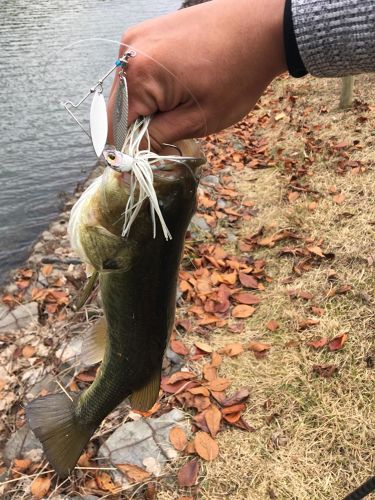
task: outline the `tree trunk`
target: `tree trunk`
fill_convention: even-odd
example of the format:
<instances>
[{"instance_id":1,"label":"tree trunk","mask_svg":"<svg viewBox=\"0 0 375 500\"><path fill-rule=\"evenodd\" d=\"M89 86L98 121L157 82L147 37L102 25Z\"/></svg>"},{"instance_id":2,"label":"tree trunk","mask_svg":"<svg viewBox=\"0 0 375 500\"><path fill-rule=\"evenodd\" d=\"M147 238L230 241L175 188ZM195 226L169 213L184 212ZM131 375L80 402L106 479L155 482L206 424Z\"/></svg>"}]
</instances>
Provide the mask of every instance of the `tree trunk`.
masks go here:
<instances>
[{"instance_id":1,"label":"tree trunk","mask_svg":"<svg viewBox=\"0 0 375 500\"><path fill-rule=\"evenodd\" d=\"M353 93L354 77L352 76L347 76L342 78L342 84L340 100L340 106L339 104L340 109L346 109L351 107L352 106L353 98Z\"/></svg>"}]
</instances>

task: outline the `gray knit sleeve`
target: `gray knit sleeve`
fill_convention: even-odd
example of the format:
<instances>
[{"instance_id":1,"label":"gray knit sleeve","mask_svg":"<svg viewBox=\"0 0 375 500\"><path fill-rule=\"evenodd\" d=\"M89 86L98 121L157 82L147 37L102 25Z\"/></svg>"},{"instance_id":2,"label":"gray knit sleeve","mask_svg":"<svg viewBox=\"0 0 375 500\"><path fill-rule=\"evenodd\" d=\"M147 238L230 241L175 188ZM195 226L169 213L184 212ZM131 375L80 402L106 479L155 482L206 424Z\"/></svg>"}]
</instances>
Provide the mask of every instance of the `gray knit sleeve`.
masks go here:
<instances>
[{"instance_id":1,"label":"gray knit sleeve","mask_svg":"<svg viewBox=\"0 0 375 500\"><path fill-rule=\"evenodd\" d=\"M299 52L308 72L316 76L326 77L330 76L334 77L375 71L375 0L292 0L292 10L294 29Z\"/></svg>"}]
</instances>

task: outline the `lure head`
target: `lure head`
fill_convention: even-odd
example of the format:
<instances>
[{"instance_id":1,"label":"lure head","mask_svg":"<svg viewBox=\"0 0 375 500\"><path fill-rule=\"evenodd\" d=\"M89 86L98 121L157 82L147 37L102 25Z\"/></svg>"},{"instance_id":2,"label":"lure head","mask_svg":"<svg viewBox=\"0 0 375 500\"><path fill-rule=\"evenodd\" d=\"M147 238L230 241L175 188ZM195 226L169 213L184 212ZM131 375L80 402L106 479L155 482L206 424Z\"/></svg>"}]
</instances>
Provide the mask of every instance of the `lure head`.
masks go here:
<instances>
[{"instance_id":1,"label":"lure head","mask_svg":"<svg viewBox=\"0 0 375 500\"><path fill-rule=\"evenodd\" d=\"M195 186L198 182L197 169L206 162L202 154L198 142L191 140L185 140L178 143L178 148L182 155L180 160L175 149L166 148L158 155L153 156L152 174L155 193L161 205L166 206L168 198L172 196L178 186L183 185L186 189L191 185ZM100 211L106 220L116 221L116 225L121 220L128 202L129 196L134 195L138 199L138 189L132 192L134 179L132 169L138 157L134 158L129 155L113 149L107 149L103 153L109 168L105 170L100 191L101 205ZM174 159L162 159L171 155ZM147 154L147 151L141 151L139 157L143 153Z\"/></svg>"},{"instance_id":2,"label":"lure head","mask_svg":"<svg viewBox=\"0 0 375 500\"><path fill-rule=\"evenodd\" d=\"M119 172L129 172L131 169L134 162L134 158L126 154L121 152L113 149L103 151L104 157L108 165L113 169Z\"/></svg>"}]
</instances>

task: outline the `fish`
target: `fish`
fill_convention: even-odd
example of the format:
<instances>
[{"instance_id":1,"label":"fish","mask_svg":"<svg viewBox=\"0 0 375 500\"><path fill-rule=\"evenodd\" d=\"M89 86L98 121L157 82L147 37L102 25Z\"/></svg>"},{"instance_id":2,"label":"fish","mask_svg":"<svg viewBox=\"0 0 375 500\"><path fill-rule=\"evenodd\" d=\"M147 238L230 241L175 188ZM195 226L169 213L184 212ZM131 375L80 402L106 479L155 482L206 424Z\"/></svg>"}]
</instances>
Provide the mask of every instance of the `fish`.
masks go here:
<instances>
[{"instance_id":1,"label":"fish","mask_svg":"<svg viewBox=\"0 0 375 500\"><path fill-rule=\"evenodd\" d=\"M92 184L72 209L69 225L70 236L73 246L91 269L92 274L85 295L87 297L98 278L104 313L83 340L82 353L85 363L92 364L102 360L95 379L89 388L80 394L58 393L36 398L27 405L26 414L30 427L42 444L47 458L60 477L64 478L71 472L88 442L105 417L129 396L131 408L143 411L150 409L158 399L163 356L174 325L178 273L187 227L196 208L199 167L205 162L196 141L180 141L178 146L186 159L179 161L167 161L155 167L153 183L161 212L173 239L166 239L159 224L155 233L148 200L144 201L126 237L122 237L123 231L124 210L130 195L131 173L125 169L107 167L103 175Z\"/></svg>"}]
</instances>

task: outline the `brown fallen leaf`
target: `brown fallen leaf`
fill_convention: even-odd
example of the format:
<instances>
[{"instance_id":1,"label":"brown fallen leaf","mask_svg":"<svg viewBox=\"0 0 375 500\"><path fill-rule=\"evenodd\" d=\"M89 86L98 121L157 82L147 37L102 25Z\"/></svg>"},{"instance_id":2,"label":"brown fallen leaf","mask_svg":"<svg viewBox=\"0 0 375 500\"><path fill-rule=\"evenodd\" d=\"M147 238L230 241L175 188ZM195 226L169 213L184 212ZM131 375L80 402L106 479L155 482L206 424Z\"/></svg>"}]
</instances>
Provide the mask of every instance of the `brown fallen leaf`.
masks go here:
<instances>
[{"instance_id":1,"label":"brown fallen leaf","mask_svg":"<svg viewBox=\"0 0 375 500\"><path fill-rule=\"evenodd\" d=\"M249 397L250 393L249 393L248 389L244 388L237 391L237 392L221 401L221 405L225 407L229 407L243 402L247 400Z\"/></svg>"},{"instance_id":2,"label":"brown fallen leaf","mask_svg":"<svg viewBox=\"0 0 375 500\"><path fill-rule=\"evenodd\" d=\"M251 341L247 344L247 348L252 351L257 352L263 352L269 350L271 347L271 345L265 343L253 341Z\"/></svg>"},{"instance_id":3,"label":"brown fallen leaf","mask_svg":"<svg viewBox=\"0 0 375 500\"><path fill-rule=\"evenodd\" d=\"M44 276L47 277L52 273L53 269L53 268L52 264L47 264L42 266L41 271Z\"/></svg>"},{"instance_id":4,"label":"brown fallen leaf","mask_svg":"<svg viewBox=\"0 0 375 500\"><path fill-rule=\"evenodd\" d=\"M190 405L191 407L195 408L199 411L201 411L207 409L210 405L210 401L209 397L207 397L200 395L195 395Z\"/></svg>"},{"instance_id":5,"label":"brown fallen leaf","mask_svg":"<svg viewBox=\"0 0 375 500\"><path fill-rule=\"evenodd\" d=\"M199 350L205 353L212 353L213 351L212 347L205 343L199 341L195 341L194 344Z\"/></svg>"},{"instance_id":6,"label":"brown fallen leaf","mask_svg":"<svg viewBox=\"0 0 375 500\"><path fill-rule=\"evenodd\" d=\"M177 340L171 340L170 345L171 349L176 353L181 355L185 355L189 354L189 350L187 348L181 341Z\"/></svg>"},{"instance_id":7,"label":"brown fallen leaf","mask_svg":"<svg viewBox=\"0 0 375 500\"><path fill-rule=\"evenodd\" d=\"M193 459L186 463L179 471L177 477L179 487L190 487L195 485L197 481L198 476L200 467L198 459Z\"/></svg>"},{"instance_id":8,"label":"brown fallen leaf","mask_svg":"<svg viewBox=\"0 0 375 500\"><path fill-rule=\"evenodd\" d=\"M345 200L345 195L340 193L341 194L338 194L334 195L332 199L333 199L334 203L338 204L339 205L343 204Z\"/></svg>"},{"instance_id":9,"label":"brown fallen leaf","mask_svg":"<svg viewBox=\"0 0 375 500\"><path fill-rule=\"evenodd\" d=\"M324 258L326 256L323 253L322 249L318 246L311 246L306 249L311 253L319 256L320 257Z\"/></svg>"},{"instance_id":10,"label":"brown fallen leaf","mask_svg":"<svg viewBox=\"0 0 375 500\"><path fill-rule=\"evenodd\" d=\"M18 472L23 472L27 470L30 466L32 462L30 459L14 459L12 468Z\"/></svg>"},{"instance_id":11,"label":"brown fallen leaf","mask_svg":"<svg viewBox=\"0 0 375 500\"><path fill-rule=\"evenodd\" d=\"M218 457L219 452L219 448L217 442L208 434L202 431L196 433L194 440L194 443L197 454L206 461L211 461Z\"/></svg>"},{"instance_id":12,"label":"brown fallen leaf","mask_svg":"<svg viewBox=\"0 0 375 500\"><path fill-rule=\"evenodd\" d=\"M209 397L210 393L208 389L206 387L200 386L196 386L198 387L192 387L188 389L187 388L188 392L194 395L201 395L207 397Z\"/></svg>"},{"instance_id":13,"label":"brown fallen leaf","mask_svg":"<svg viewBox=\"0 0 375 500\"><path fill-rule=\"evenodd\" d=\"M326 378L332 377L338 370L338 366L336 365L313 365L312 369L313 373L315 373L320 376Z\"/></svg>"},{"instance_id":14,"label":"brown fallen leaf","mask_svg":"<svg viewBox=\"0 0 375 500\"><path fill-rule=\"evenodd\" d=\"M93 382L96 376L96 369L91 369L77 374L74 378L82 382Z\"/></svg>"},{"instance_id":15,"label":"brown fallen leaf","mask_svg":"<svg viewBox=\"0 0 375 500\"><path fill-rule=\"evenodd\" d=\"M90 456L85 452L83 453L82 453L77 462L77 465L81 467L88 467L92 466L92 464L90 460Z\"/></svg>"},{"instance_id":16,"label":"brown fallen leaf","mask_svg":"<svg viewBox=\"0 0 375 500\"><path fill-rule=\"evenodd\" d=\"M169 384L168 381L168 377L163 377L161 381L161 387L164 392L171 394L175 394L181 392L197 385L198 384L190 380L181 380L173 384Z\"/></svg>"},{"instance_id":17,"label":"brown fallen leaf","mask_svg":"<svg viewBox=\"0 0 375 500\"><path fill-rule=\"evenodd\" d=\"M211 356L211 366L215 368L219 366L221 366L220 365L222 361L222 357L217 352L213 352Z\"/></svg>"},{"instance_id":18,"label":"brown fallen leaf","mask_svg":"<svg viewBox=\"0 0 375 500\"><path fill-rule=\"evenodd\" d=\"M300 193L296 191L293 191L288 193L288 199L289 203L293 203L294 202L299 198L300 194Z\"/></svg>"},{"instance_id":19,"label":"brown fallen leaf","mask_svg":"<svg viewBox=\"0 0 375 500\"><path fill-rule=\"evenodd\" d=\"M311 309L314 314L321 317L324 313L324 309L322 308L320 308L316 306L311 306Z\"/></svg>"},{"instance_id":20,"label":"brown fallen leaf","mask_svg":"<svg viewBox=\"0 0 375 500\"><path fill-rule=\"evenodd\" d=\"M98 488L103 491L108 491L112 493L119 489L118 488L114 483L111 476L107 473L102 471L97 473L95 478Z\"/></svg>"},{"instance_id":21,"label":"brown fallen leaf","mask_svg":"<svg viewBox=\"0 0 375 500\"><path fill-rule=\"evenodd\" d=\"M270 320L266 325L267 329L271 331L272 332L276 331L279 327L279 323L275 320Z\"/></svg>"},{"instance_id":22,"label":"brown fallen leaf","mask_svg":"<svg viewBox=\"0 0 375 500\"><path fill-rule=\"evenodd\" d=\"M177 382L184 380L189 380L195 378L196 376L194 373L185 371L178 371L171 375L168 380L168 384L172 384L172 385Z\"/></svg>"},{"instance_id":23,"label":"brown fallen leaf","mask_svg":"<svg viewBox=\"0 0 375 500\"><path fill-rule=\"evenodd\" d=\"M22 356L26 358L28 358L32 357L35 353L36 352L36 348L30 345L25 345L22 350Z\"/></svg>"},{"instance_id":24,"label":"brown fallen leaf","mask_svg":"<svg viewBox=\"0 0 375 500\"><path fill-rule=\"evenodd\" d=\"M205 363L207 364L203 365L203 370L202 368L204 378L208 381L211 381L217 378L217 369L210 363Z\"/></svg>"},{"instance_id":25,"label":"brown fallen leaf","mask_svg":"<svg viewBox=\"0 0 375 500\"><path fill-rule=\"evenodd\" d=\"M234 424L240 420L241 416L241 412L239 411L237 412L235 412L228 414L223 415L224 420L229 423L232 424Z\"/></svg>"},{"instance_id":26,"label":"brown fallen leaf","mask_svg":"<svg viewBox=\"0 0 375 500\"><path fill-rule=\"evenodd\" d=\"M210 390L220 392L225 390L231 385L231 381L229 379L223 378L217 378L209 382L208 387Z\"/></svg>"},{"instance_id":27,"label":"brown fallen leaf","mask_svg":"<svg viewBox=\"0 0 375 500\"><path fill-rule=\"evenodd\" d=\"M346 342L348 338L348 334L347 333L343 333L333 338L329 343L329 347L330 351L334 351L339 350L343 347L344 343Z\"/></svg>"},{"instance_id":28,"label":"brown fallen leaf","mask_svg":"<svg viewBox=\"0 0 375 500\"><path fill-rule=\"evenodd\" d=\"M243 344L239 343L233 343L225 346L221 348L218 352L222 354L225 354L231 357L237 356L238 355L244 352Z\"/></svg>"},{"instance_id":29,"label":"brown fallen leaf","mask_svg":"<svg viewBox=\"0 0 375 500\"><path fill-rule=\"evenodd\" d=\"M150 478L151 474L142 468L136 465L132 464L116 464L116 467L120 469L123 473L125 473L128 478L131 482L141 482L146 480Z\"/></svg>"},{"instance_id":30,"label":"brown fallen leaf","mask_svg":"<svg viewBox=\"0 0 375 500\"><path fill-rule=\"evenodd\" d=\"M204 415L207 425L208 428L212 437L215 438L216 435L220 428L221 418L221 413L219 409L214 405L211 405L206 411L205 409Z\"/></svg>"},{"instance_id":31,"label":"brown fallen leaf","mask_svg":"<svg viewBox=\"0 0 375 500\"><path fill-rule=\"evenodd\" d=\"M185 431L180 427L176 426L171 429L170 430L169 434L169 438L171 442L175 449L179 451L183 451L186 448L188 440Z\"/></svg>"},{"instance_id":32,"label":"brown fallen leaf","mask_svg":"<svg viewBox=\"0 0 375 500\"><path fill-rule=\"evenodd\" d=\"M46 476L40 476L35 478L31 484L30 490L33 496L39 499L43 498L48 492L50 488L51 484L51 480L49 476L45 475Z\"/></svg>"},{"instance_id":33,"label":"brown fallen leaf","mask_svg":"<svg viewBox=\"0 0 375 500\"><path fill-rule=\"evenodd\" d=\"M255 311L256 310L254 307L247 305L242 304L235 306L232 310L232 314L231 312L232 317L237 318L247 318L251 316Z\"/></svg>"},{"instance_id":34,"label":"brown fallen leaf","mask_svg":"<svg viewBox=\"0 0 375 500\"><path fill-rule=\"evenodd\" d=\"M234 294L233 297L236 301L242 304L251 305L256 305L260 303L261 299L256 295L246 292L239 292L241 293Z\"/></svg>"},{"instance_id":35,"label":"brown fallen leaf","mask_svg":"<svg viewBox=\"0 0 375 500\"><path fill-rule=\"evenodd\" d=\"M241 283L244 287L254 289L258 289L258 281L253 276L240 272L239 275L239 279Z\"/></svg>"},{"instance_id":36,"label":"brown fallen leaf","mask_svg":"<svg viewBox=\"0 0 375 500\"><path fill-rule=\"evenodd\" d=\"M157 500L157 496L156 483L154 482L148 482L146 487L146 491L144 493L144 500Z\"/></svg>"},{"instance_id":37,"label":"brown fallen leaf","mask_svg":"<svg viewBox=\"0 0 375 500\"><path fill-rule=\"evenodd\" d=\"M304 330L312 326L314 326L320 323L320 320L318 319L305 319L307 320L302 320L298 322L298 329L300 330Z\"/></svg>"},{"instance_id":38,"label":"brown fallen leaf","mask_svg":"<svg viewBox=\"0 0 375 500\"><path fill-rule=\"evenodd\" d=\"M221 413L224 415L229 415L233 413L242 412L246 407L247 406L243 403L239 403L239 404L232 405L221 409Z\"/></svg>"},{"instance_id":39,"label":"brown fallen leaf","mask_svg":"<svg viewBox=\"0 0 375 500\"><path fill-rule=\"evenodd\" d=\"M328 339L327 337L323 337L313 341L307 342L307 345L317 349L324 347L328 343Z\"/></svg>"}]
</instances>

